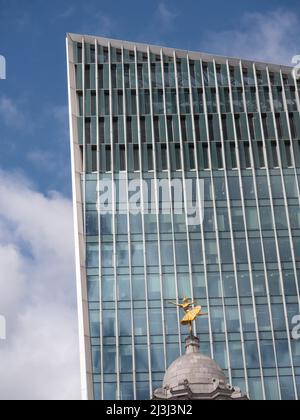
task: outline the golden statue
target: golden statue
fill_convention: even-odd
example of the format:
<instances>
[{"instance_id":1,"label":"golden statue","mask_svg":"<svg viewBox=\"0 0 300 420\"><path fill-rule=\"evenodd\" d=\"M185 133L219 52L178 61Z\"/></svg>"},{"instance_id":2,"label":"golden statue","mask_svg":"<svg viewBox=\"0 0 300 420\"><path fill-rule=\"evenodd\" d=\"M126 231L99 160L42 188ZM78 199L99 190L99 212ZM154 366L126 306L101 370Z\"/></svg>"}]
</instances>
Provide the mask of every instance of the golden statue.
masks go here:
<instances>
[{"instance_id":1,"label":"golden statue","mask_svg":"<svg viewBox=\"0 0 300 420\"><path fill-rule=\"evenodd\" d=\"M189 299L185 297L182 304L180 304L176 302L172 302L170 301L169 303L181 308L184 310L185 314L184 318L181 320L181 324L184 325L189 325L190 329L190 334L193 335L193 323L199 316L203 316L208 315L202 312L202 307L200 306L194 306L197 305L195 301L194 302Z\"/></svg>"}]
</instances>

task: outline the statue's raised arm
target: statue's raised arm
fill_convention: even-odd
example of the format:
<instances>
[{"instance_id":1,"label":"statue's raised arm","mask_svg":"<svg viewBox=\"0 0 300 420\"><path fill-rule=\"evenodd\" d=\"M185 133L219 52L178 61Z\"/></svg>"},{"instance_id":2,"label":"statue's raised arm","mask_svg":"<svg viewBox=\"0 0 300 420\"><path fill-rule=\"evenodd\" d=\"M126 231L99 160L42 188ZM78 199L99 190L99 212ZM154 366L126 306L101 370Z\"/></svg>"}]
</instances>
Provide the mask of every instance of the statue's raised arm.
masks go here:
<instances>
[{"instance_id":1,"label":"statue's raised arm","mask_svg":"<svg viewBox=\"0 0 300 420\"><path fill-rule=\"evenodd\" d=\"M183 305L181 304L176 303L178 302L169 301L168 303L173 305L179 307L183 308Z\"/></svg>"}]
</instances>

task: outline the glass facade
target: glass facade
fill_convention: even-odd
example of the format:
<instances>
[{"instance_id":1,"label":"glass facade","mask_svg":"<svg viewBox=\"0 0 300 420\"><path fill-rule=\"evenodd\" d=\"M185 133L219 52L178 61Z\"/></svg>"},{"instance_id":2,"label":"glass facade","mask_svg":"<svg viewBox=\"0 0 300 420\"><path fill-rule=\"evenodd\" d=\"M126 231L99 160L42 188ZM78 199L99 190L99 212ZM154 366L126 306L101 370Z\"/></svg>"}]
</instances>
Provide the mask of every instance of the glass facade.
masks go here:
<instances>
[{"instance_id":1,"label":"glass facade","mask_svg":"<svg viewBox=\"0 0 300 420\"><path fill-rule=\"evenodd\" d=\"M167 302L187 296L200 301L210 316L196 320L196 330L201 340L201 351L214 358L233 384L249 394L251 399L294 400L300 396L300 342L292 338L292 318L300 312L299 288L300 252L300 83L293 78L291 68L218 58L162 48L70 35L68 41L70 104L75 204L78 228L79 302L85 322L81 332L84 337L85 368L88 374L87 397L97 399L150 399L154 389L160 387L165 370L182 352L186 331L180 327L180 313ZM160 214L161 203L159 194L155 196L156 215L131 212L131 193L127 186L134 180L142 189L146 182L165 180L171 191L171 181L204 180L205 220L201 225L188 225L187 214L177 214L173 207L169 214ZM116 193L111 214L102 214L97 209L97 186L102 179L114 183L117 191L125 186L122 197ZM119 211L124 205L127 210L124 215ZM76 173L81 185L76 184Z\"/></svg>"}]
</instances>

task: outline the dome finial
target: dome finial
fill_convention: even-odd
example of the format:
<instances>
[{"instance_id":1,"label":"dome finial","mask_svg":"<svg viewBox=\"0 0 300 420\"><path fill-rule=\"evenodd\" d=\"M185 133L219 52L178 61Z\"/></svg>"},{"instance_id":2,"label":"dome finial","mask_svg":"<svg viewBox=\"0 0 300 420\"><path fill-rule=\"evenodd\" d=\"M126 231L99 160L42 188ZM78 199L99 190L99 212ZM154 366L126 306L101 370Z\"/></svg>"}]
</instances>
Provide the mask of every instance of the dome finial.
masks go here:
<instances>
[{"instance_id":1,"label":"dome finial","mask_svg":"<svg viewBox=\"0 0 300 420\"><path fill-rule=\"evenodd\" d=\"M185 314L184 318L181 320L181 324L184 325L188 325L189 327L190 336L193 337L194 335L193 327L193 323L199 316L203 316L208 315L202 312L202 307L200 306L195 306L197 305L196 301L192 301L192 300L186 297L184 297L183 301L180 305L180 303L170 301L169 303L181 308L184 310Z\"/></svg>"}]
</instances>

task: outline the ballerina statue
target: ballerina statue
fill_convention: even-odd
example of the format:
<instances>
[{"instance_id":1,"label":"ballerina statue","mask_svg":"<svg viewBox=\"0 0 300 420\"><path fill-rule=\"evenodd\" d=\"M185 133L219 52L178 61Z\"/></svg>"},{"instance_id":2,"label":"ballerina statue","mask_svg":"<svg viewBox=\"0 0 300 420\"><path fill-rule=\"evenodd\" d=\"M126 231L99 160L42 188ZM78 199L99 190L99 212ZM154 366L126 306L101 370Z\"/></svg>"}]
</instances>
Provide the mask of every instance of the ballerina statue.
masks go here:
<instances>
[{"instance_id":1,"label":"ballerina statue","mask_svg":"<svg viewBox=\"0 0 300 420\"><path fill-rule=\"evenodd\" d=\"M185 314L184 318L181 320L181 324L184 325L189 325L190 331L190 335L193 336L193 323L199 316L203 316L208 315L202 312L202 307L200 306L194 306L197 305L195 301L191 301L191 300L185 297L182 304L175 302L170 301L169 303L181 308L184 310Z\"/></svg>"}]
</instances>

